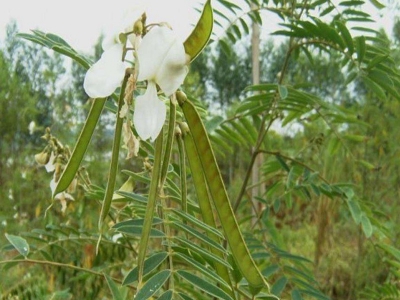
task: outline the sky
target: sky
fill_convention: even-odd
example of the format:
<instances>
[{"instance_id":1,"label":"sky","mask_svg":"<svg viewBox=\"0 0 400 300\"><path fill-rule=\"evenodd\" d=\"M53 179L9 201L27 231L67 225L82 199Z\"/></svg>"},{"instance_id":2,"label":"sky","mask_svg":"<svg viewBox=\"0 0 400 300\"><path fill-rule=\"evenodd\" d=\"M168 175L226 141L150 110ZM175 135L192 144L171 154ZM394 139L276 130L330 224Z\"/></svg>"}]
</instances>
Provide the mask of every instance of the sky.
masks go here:
<instances>
[{"instance_id":1,"label":"sky","mask_svg":"<svg viewBox=\"0 0 400 300\"><path fill-rule=\"evenodd\" d=\"M13 19L17 21L20 32L28 32L32 29L38 29L42 31L54 33L65 39L71 46L79 51L90 54L93 50L93 46L102 32L106 33L108 28L112 28L112 24L119 19L123 12L140 2L146 3L147 9L148 23L165 21L169 23L181 38L183 41L189 35L199 16L199 12L194 7L200 8L204 0L87 0L1 0L0 9L0 43L4 38L6 25ZM373 25L375 29L382 27L390 34L394 21L394 12L388 9L378 12L369 3L366 8L377 20L377 24ZM272 25L280 21L275 15L268 14L263 31L265 37L278 28Z\"/></svg>"},{"instance_id":2,"label":"sky","mask_svg":"<svg viewBox=\"0 0 400 300\"><path fill-rule=\"evenodd\" d=\"M200 13L193 8L199 7L199 3L204 3L204 0L174 0L170 1L162 0L66 0L62 1L58 0L2 0L0 6L0 40L4 40L6 29L6 25L12 20L16 20L20 32L28 32L32 29L38 29L45 32L50 32L58 35L65 39L72 47L80 51L86 52L90 52L95 43L102 32L106 32L123 13L125 11L133 5L139 2L146 2L148 22L168 22L183 40L189 35Z\"/></svg>"}]
</instances>

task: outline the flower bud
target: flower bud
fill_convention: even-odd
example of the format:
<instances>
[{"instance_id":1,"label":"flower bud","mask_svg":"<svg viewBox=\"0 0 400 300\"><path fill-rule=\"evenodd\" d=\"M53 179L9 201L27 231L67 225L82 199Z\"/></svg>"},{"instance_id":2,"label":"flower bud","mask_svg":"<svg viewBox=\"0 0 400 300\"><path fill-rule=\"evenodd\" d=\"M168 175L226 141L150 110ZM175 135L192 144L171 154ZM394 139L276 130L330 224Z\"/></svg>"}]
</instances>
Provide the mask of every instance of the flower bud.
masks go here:
<instances>
[{"instance_id":1,"label":"flower bud","mask_svg":"<svg viewBox=\"0 0 400 300\"><path fill-rule=\"evenodd\" d=\"M40 165L45 165L49 162L50 158L50 153L48 151L44 150L40 153L35 155L35 161Z\"/></svg>"},{"instance_id":2,"label":"flower bud","mask_svg":"<svg viewBox=\"0 0 400 300\"><path fill-rule=\"evenodd\" d=\"M135 35L139 35L141 36L143 32L143 23L141 19L137 20L134 24L133 28L133 32Z\"/></svg>"},{"instance_id":3,"label":"flower bud","mask_svg":"<svg viewBox=\"0 0 400 300\"><path fill-rule=\"evenodd\" d=\"M124 33L120 33L118 36L118 40L119 40L121 44L125 44L127 40L127 35Z\"/></svg>"},{"instance_id":4,"label":"flower bud","mask_svg":"<svg viewBox=\"0 0 400 300\"><path fill-rule=\"evenodd\" d=\"M41 138L48 141L52 138L51 137L50 129L48 126L45 130L45 133Z\"/></svg>"},{"instance_id":5,"label":"flower bud","mask_svg":"<svg viewBox=\"0 0 400 300\"><path fill-rule=\"evenodd\" d=\"M177 92L176 90L176 99L177 99L179 104L182 105L187 99L187 98L186 94L182 91L178 90Z\"/></svg>"},{"instance_id":6,"label":"flower bud","mask_svg":"<svg viewBox=\"0 0 400 300\"><path fill-rule=\"evenodd\" d=\"M188 124L185 122L180 122L179 124L180 128L182 131L182 132L184 135L190 132L190 130Z\"/></svg>"},{"instance_id":7,"label":"flower bud","mask_svg":"<svg viewBox=\"0 0 400 300\"><path fill-rule=\"evenodd\" d=\"M182 135L182 131L180 127L179 126L178 124L176 127L175 125L175 136L179 137L180 136Z\"/></svg>"}]
</instances>

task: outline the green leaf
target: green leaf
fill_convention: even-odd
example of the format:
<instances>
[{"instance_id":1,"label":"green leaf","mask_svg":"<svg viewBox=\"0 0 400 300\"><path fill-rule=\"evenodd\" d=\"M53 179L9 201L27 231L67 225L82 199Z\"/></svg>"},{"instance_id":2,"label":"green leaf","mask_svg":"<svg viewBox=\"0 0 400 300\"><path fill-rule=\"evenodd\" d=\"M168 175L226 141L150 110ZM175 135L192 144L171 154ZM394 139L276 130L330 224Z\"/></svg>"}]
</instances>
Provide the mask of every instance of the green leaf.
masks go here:
<instances>
[{"instance_id":1,"label":"green leaf","mask_svg":"<svg viewBox=\"0 0 400 300\"><path fill-rule=\"evenodd\" d=\"M296 289L293 289L291 294L292 300L303 300L303 296L302 298L300 291Z\"/></svg>"},{"instance_id":2,"label":"green leaf","mask_svg":"<svg viewBox=\"0 0 400 300\"><path fill-rule=\"evenodd\" d=\"M206 259L213 261L215 263L219 263L225 266L230 269L232 269L232 267L225 261L219 257L212 253L207 250L200 247L187 240L176 237L175 236L174 240L182 244L185 248L189 249L199 255Z\"/></svg>"},{"instance_id":3,"label":"green leaf","mask_svg":"<svg viewBox=\"0 0 400 300\"><path fill-rule=\"evenodd\" d=\"M383 88L378 84L377 83L366 76L363 76L361 77L366 87L376 94L376 95L379 99L384 100L387 98L386 94Z\"/></svg>"},{"instance_id":4,"label":"green leaf","mask_svg":"<svg viewBox=\"0 0 400 300\"><path fill-rule=\"evenodd\" d=\"M14 247L20 254L26 258L28 256L30 249L29 245L25 239L21 237L9 234L6 233L5 236L7 239Z\"/></svg>"},{"instance_id":5,"label":"green leaf","mask_svg":"<svg viewBox=\"0 0 400 300\"><path fill-rule=\"evenodd\" d=\"M361 217L361 223L363 231L366 237L368 238L372 236L373 230L371 223L368 217L364 214Z\"/></svg>"},{"instance_id":6,"label":"green leaf","mask_svg":"<svg viewBox=\"0 0 400 300\"><path fill-rule=\"evenodd\" d=\"M186 271L182 270L178 270L177 273L179 275L190 283L202 290L206 293L210 295L219 299L233 300L232 299L232 298L221 289L218 286L211 284L203 279Z\"/></svg>"},{"instance_id":7,"label":"green leaf","mask_svg":"<svg viewBox=\"0 0 400 300\"><path fill-rule=\"evenodd\" d=\"M45 33L38 30L32 30L33 34L19 33L17 36L33 42L41 45L61 54L62 54L71 58L82 66L86 69L89 69L91 62L83 56L77 53L65 40L58 36L54 34L50 33Z\"/></svg>"},{"instance_id":8,"label":"green leaf","mask_svg":"<svg viewBox=\"0 0 400 300\"><path fill-rule=\"evenodd\" d=\"M336 26L337 26L346 45L349 52L351 55L354 51L354 45L352 37L349 31L344 23L340 22L336 22Z\"/></svg>"},{"instance_id":9,"label":"green leaf","mask_svg":"<svg viewBox=\"0 0 400 300\"><path fill-rule=\"evenodd\" d=\"M223 235L216 229L202 222L196 218L182 211L174 209L171 209L171 213L172 212L179 216L184 220L191 223L195 226L200 228L218 237L218 238L225 239Z\"/></svg>"},{"instance_id":10,"label":"green leaf","mask_svg":"<svg viewBox=\"0 0 400 300\"><path fill-rule=\"evenodd\" d=\"M288 91L286 87L282 85L278 85L278 89L281 100L285 100L286 99L288 95Z\"/></svg>"},{"instance_id":11,"label":"green leaf","mask_svg":"<svg viewBox=\"0 0 400 300\"><path fill-rule=\"evenodd\" d=\"M102 111L106 100L105 98L100 98L93 101L92 106L86 121L70 158L58 182L53 194L53 197L59 193L67 189L75 177L78 170L81 162L85 154Z\"/></svg>"},{"instance_id":12,"label":"green leaf","mask_svg":"<svg viewBox=\"0 0 400 300\"><path fill-rule=\"evenodd\" d=\"M225 119L221 116L216 116L209 120L205 123L205 127L208 133L210 133L214 131L224 120Z\"/></svg>"},{"instance_id":13,"label":"green leaf","mask_svg":"<svg viewBox=\"0 0 400 300\"><path fill-rule=\"evenodd\" d=\"M288 166L283 158L278 154L276 155L275 156L276 159L285 171L289 172L290 170L289 166Z\"/></svg>"},{"instance_id":14,"label":"green leaf","mask_svg":"<svg viewBox=\"0 0 400 300\"><path fill-rule=\"evenodd\" d=\"M137 293L135 297L135 300L145 300L149 298L155 294L162 286L170 276L171 272L170 270L164 270L156 274L147 281Z\"/></svg>"},{"instance_id":15,"label":"green leaf","mask_svg":"<svg viewBox=\"0 0 400 300\"><path fill-rule=\"evenodd\" d=\"M272 265L271 265L266 268L262 271L262 275L266 277L268 277L272 275L277 272L280 269L279 266L280 265L274 264Z\"/></svg>"},{"instance_id":16,"label":"green leaf","mask_svg":"<svg viewBox=\"0 0 400 300\"><path fill-rule=\"evenodd\" d=\"M171 290L169 290L165 292L159 297L158 296L158 300L172 300L173 295L173 291Z\"/></svg>"},{"instance_id":17,"label":"green leaf","mask_svg":"<svg viewBox=\"0 0 400 300\"><path fill-rule=\"evenodd\" d=\"M384 61L388 59L389 55L387 54L378 54L368 63L367 70L371 70L372 69Z\"/></svg>"},{"instance_id":18,"label":"green leaf","mask_svg":"<svg viewBox=\"0 0 400 300\"><path fill-rule=\"evenodd\" d=\"M224 253L226 252L226 249L207 236L203 234L195 229L188 226L176 220L175 220L170 224L174 226L179 230L180 229L193 236L201 241L205 244Z\"/></svg>"},{"instance_id":19,"label":"green leaf","mask_svg":"<svg viewBox=\"0 0 400 300\"><path fill-rule=\"evenodd\" d=\"M113 298L113 300L124 300L118 288L118 287L114 281L108 275L104 274L104 276L106 279L108 285L112 294Z\"/></svg>"},{"instance_id":20,"label":"green leaf","mask_svg":"<svg viewBox=\"0 0 400 300\"><path fill-rule=\"evenodd\" d=\"M281 276L272 286L271 289L271 293L277 296L281 296L280 295L284 289L288 281L286 277L285 276Z\"/></svg>"},{"instance_id":21,"label":"green leaf","mask_svg":"<svg viewBox=\"0 0 400 300\"><path fill-rule=\"evenodd\" d=\"M118 228L117 231L122 233L129 234L136 236L141 236L143 233L143 226L122 226ZM157 229L151 228L150 231L149 236L155 238L161 238L165 237L165 234L161 231Z\"/></svg>"},{"instance_id":22,"label":"green leaf","mask_svg":"<svg viewBox=\"0 0 400 300\"><path fill-rule=\"evenodd\" d=\"M375 170L376 168L376 166L367 161L363 160L355 160L369 170Z\"/></svg>"},{"instance_id":23,"label":"green leaf","mask_svg":"<svg viewBox=\"0 0 400 300\"><path fill-rule=\"evenodd\" d=\"M306 273L296 268L286 265L285 265L283 269L285 274L288 275L292 275L298 278L301 277L309 282L313 282L313 283L317 284L316 280L314 279L312 275Z\"/></svg>"},{"instance_id":24,"label":"green leaf","mask_svg":"<svg viewBox=\"0 0 400 300\"><path fill-rule=\"evenodd\" d=\"M357 58L359 63L361 64L364 58L366 49L365 41L365 37L364 36L360 36L355 39L356 40L356 44Z\"/></svg>"},{"instance_id":25,"label":"green leaf","mask_svg":"<svg viewBox=\"0 0 400 300\"><path fill-rule=\"evenodd\" d=\"M207 0L204 6L203 11L199 20L194 29L184 43L185 52L190 56L192 62L201 52L207 44L210 38L212 32L213 26L213 11L211 5L211 0Z\"/></svg>"},{"instance_id":26,"label":"green leaf","mask_svg":"<svg viewBox=\"0 0 400 300\"><path fill-rule=\"evenodd\" d=\"M400 261L400 250L390 245L380 243L377 245L388 253L392 255L396 260Z\"/></svg>"},{"instance_id":27,"label":"green leaf","mask_svg":"<svg viewBox=\"0 0 400 300\"><path fill-rule=\"evenodd\" d=\"M328 14L335 9L335 6L331 5L333 6L330 6L322 11L319 16L322 17Z\"/></svg>"},{"instance_id":28,"label":"green leaf","mask_svg":"<svg viewBox=\"0 0 400 300\"><path fill-rule=\"evenodd\" d=\"M118 229L122 227L129 226L143 226L144 222L144 219L131 219L133 220L128 220L120 222L116 224L111 228L115 229ZM160 224L164 221L162 219L155 217L154 217L152 221L152 226Z\"/></svg>"},{"instance_id":29,"label":"green leaf","mask_svg":"<svg viewBox=\"0 0 400 300\"><path fill-rule=\"evenodd\" d=\"M376 8L381 9L385 8L385 5L384 5L377 0L369 0Z\"/></svg>"},{"instance_id":30,"label":"green leaf","mask_svg":"<svg viewBox=\"0 0 400 300\"><path fill-rule=\"evenodd\" d=\"M165 252L158 252L160 253L156 253L151 256L144 262L144 266L143 275L145 275L151 272L155 269L165 260L169 253ZM124 285L128 285L138 280L138 268L136 267L130 271L124 279L122 284Z\"/></svg>"},{"instance_id":31,"label":"green leaf","mask_svg":"<svg viewBox=\"0 0 400 300\"><path fill-rule=\"evenodd\" d=\"M183 253L176 252L175 251L174 256L181 259L202 273L206 276L229 288L230 288L228 284L219 276L205 266L189 256L188 256Z\"/></svg>"},{"instance_id":32,"label":"green leaf","mask_svg":"<svg viewBox=\"0 0 400 300\"><path fill-rule=\"evenodd\" d=\"M186 295L182 293L178 293L181 298L181 299L186 300L193 300L193 298Z\"/></svg>"}]
</instances>

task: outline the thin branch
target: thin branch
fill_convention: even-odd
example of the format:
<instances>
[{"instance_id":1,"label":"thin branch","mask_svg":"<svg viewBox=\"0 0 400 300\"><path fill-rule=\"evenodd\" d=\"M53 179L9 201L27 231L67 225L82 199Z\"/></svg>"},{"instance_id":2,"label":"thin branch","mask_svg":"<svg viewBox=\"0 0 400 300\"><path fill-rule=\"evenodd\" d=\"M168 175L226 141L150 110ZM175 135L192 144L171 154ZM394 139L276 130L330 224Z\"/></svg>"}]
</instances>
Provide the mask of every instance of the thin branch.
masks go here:
<instances>
[{"instance_id":1,"label":"thin branch","mask_svg":"<svg viewBox=\"0 0 400 300\"><path fill-rule=\"evenodd\" d=\"M328 184L330 184L328 180L321 175L314 169L310 167L304 163L296 159L289 156L285 155L278 151L271 151L263 150L259 150L259 153L263 153L281 157L292 162L305 168L312 172L317 173L318 173L318 178L324 182Z\"/></svg>"},{"instance_id":2,"label":"thin branch","mask_svg":"<svg viewBox=\"0 0 400 300\"><path fill-rule=\"evenodd\" d=\"M8 260L0 261L0 265L10 263L24 263L35 264L46 265L56 267L60 267L79 271L89 273L96 276L103 277L104 279L104 273L93 271L93 270L80 267L69 264L62 263L58 262L46 261L30 259L17 259L13 260ZM115 278L111 278L112 280L122 284L122 280ZM131 289L136 290L136 288L128 285Z\"/></svg>"}]
</instances>

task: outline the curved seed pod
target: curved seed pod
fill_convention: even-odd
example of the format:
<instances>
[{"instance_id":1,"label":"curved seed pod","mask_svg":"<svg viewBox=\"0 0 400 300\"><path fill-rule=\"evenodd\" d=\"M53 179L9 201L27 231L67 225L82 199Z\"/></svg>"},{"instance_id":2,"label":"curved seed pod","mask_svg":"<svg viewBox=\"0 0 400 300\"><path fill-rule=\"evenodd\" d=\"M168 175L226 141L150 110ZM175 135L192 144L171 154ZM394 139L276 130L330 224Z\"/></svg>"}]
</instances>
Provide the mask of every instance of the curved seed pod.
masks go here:
<instances>
[{"instance_id":1,"label":"curved seed pod","mask_svg":"<svg viewBox=\"0 0 400 300\"><path fill-rule=\"evenodd\" d=\"M190 56L190 61L193 61L201 52L207 44L210 38L212 32L213 24L213 12L211 4L211 0L208 0L205 4L203 11L199 20L194 29L187 39L185 40L184 44L185 52Z\"/></svg>"},{"instance_id":2,"label":"curved seed pod","mask_svg":"<svg viewBox=\"0 0 400 300\"><path fill-rule=\"evenodd\" d=\"M53 194L53 198L57 194L67 189L71 183L75 176L79 168L80 164L87 149L95 128L99 119L107 98L98 98L93 101L91 108L86 121L70 158L58 182Z\"/></svg>"},{"instance_id":3,"label":"curved seed pod","mask_svg":"<svg viewBox=\"0 0 400 300\"><path fill-rule=\"evenodd\" d=\"M123 123L123 119L119 117L119 113L124 103L124 98L125 90L128 78L128 75L125 75L121 89L120 97L119 98L115 129L113 144L111 161L110 166L108 180L105 195L102 205L98 226L101 233L102 229L103 222L107 216L109 212L114 192L115 185L118 168L119 152L120 148L122 131Z\"/></svg>"},{"instance_id":4,"label":"curved seed pod","mask_svg":"<svg viewBox=\"0 0 400 300\"><path fill-rule=\"evenodd\" d=\"M214 155L211 146L208 136L200 117L193 104L189 101L184 99L186 97L178 97L178 100L186 119L196 147L201 163L203 172L205 176L209 189L212 198L223 229L234 258L241 272L248 282L252 293L256 294L264 287L268 285L264 279L251 256L241 233L232 208Z\"/></svg>"},{"instance_id":5,"label":"curved seed pod","mask_svg":"<svg viewBox=\"0 0 400 300\"><path fill-rule=\"evenodd\" d=\"M194 142L190 132L183 132L182 136L178 137L183 139L185 151L188 159L195 188L199 205L204 222L211 227L216 228L211 201L207 188L206 181L204 176L200 159ZM228 269L221 264L216 263L215 266L217 273L232 288L232 284ZM211 252L226 261L226 259L221 252L211 247ZM228 289L224 287L221 287L234 299L236 299L233 289ZM208 236L216 242L220 243L219 238L214 235L210 235Z\"/></svg>"}]
</instances>

